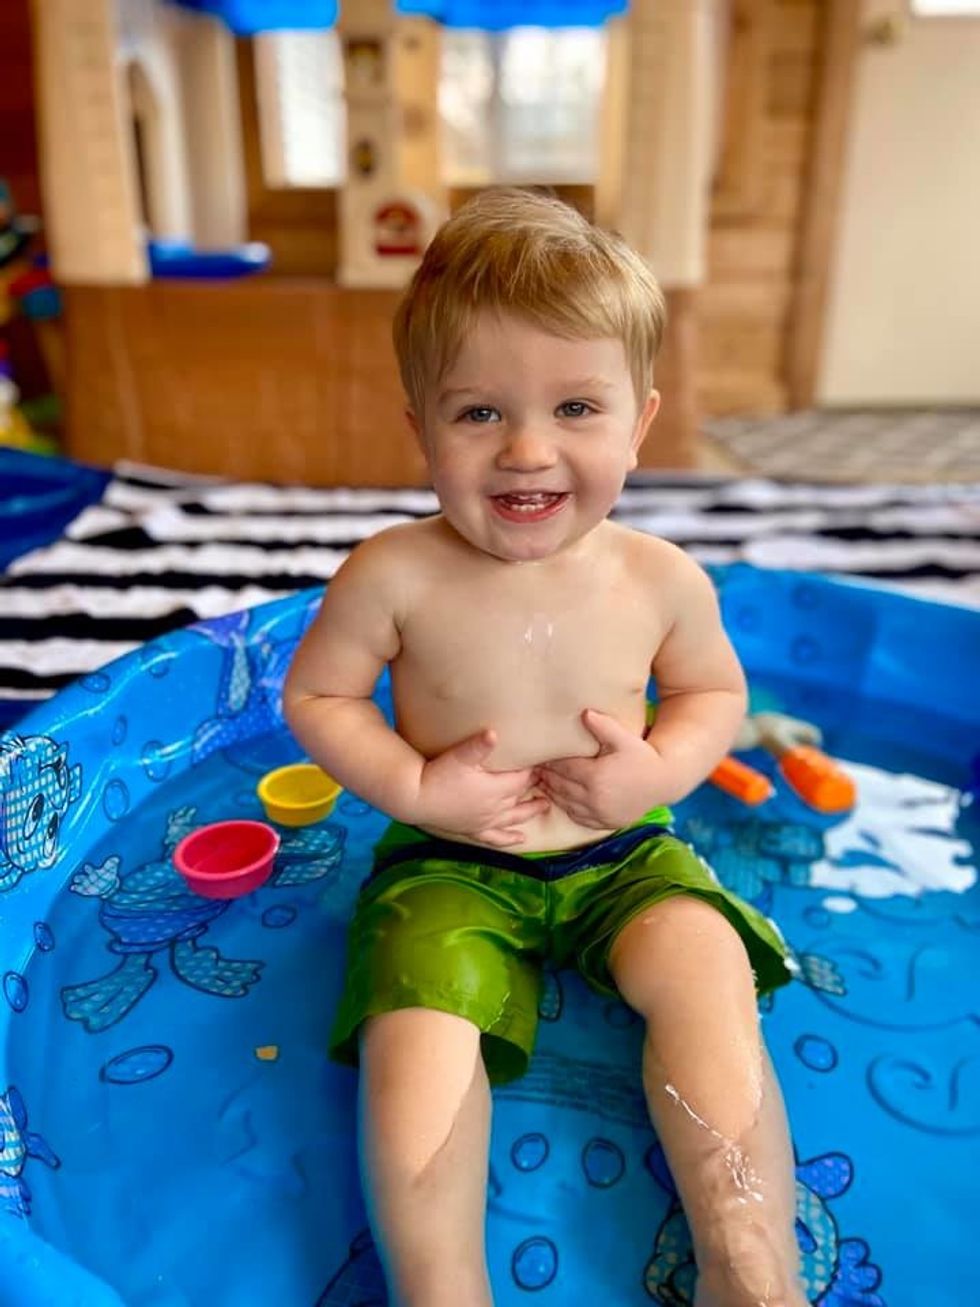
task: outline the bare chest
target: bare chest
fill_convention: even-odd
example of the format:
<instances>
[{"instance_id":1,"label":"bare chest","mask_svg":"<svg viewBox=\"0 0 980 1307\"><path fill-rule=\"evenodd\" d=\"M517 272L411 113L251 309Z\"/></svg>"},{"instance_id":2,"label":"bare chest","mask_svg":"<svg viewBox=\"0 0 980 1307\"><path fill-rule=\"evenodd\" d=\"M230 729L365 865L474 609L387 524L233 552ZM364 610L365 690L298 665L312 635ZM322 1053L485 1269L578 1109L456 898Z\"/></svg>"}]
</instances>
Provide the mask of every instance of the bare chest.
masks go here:
<instances>
[{"instance_id":1,"label":"bare chest","mask_svg":"<svg viewBox=\"0 0 980 1307\"><path fill-rule=\"evenodd\" d=\"M637 588L622 584L583 593L580 588L550 592L546 598L454 585L428 596L425 609L405 624L402 652L392 669L400 731L428 756L478 729L491 725L498 733L501 748L495 764L511 766L576 752L595 752L595 743L580 724L581 713L586 706L611 713L627 724L641 726L650 663L662 637L654 603Z\"/></svg>"}]
</instances>

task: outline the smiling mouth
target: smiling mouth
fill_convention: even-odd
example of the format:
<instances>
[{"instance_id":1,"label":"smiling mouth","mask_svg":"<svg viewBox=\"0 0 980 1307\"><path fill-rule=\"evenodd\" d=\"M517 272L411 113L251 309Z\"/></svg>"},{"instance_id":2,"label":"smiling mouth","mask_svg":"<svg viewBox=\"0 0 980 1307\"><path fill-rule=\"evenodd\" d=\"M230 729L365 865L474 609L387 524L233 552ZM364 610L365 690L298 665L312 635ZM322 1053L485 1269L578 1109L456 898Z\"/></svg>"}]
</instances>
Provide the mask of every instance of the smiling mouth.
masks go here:
<instances>
[{"instance_id":1,"label":"smiling mouth","mask_svg":"<svg viewBox=\"0 0 980 1307\"><path fill-rule=\"evenodd\" d=\"M509 521L533 522L545 519L560 511L570 497L567 492L530 491L522 493L512 493L490 496L491 502L496 513Z\"/></svg>"}]
</instances>

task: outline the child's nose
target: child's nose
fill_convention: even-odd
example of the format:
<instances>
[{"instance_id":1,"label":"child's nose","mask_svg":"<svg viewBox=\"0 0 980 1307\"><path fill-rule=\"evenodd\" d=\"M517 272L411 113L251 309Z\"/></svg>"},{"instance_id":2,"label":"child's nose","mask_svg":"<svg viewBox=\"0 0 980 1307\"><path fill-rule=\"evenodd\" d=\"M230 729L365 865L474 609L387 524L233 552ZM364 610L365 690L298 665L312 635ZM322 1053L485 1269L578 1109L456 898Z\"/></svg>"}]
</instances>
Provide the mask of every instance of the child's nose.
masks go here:
<instances>
[{"instance_id":1,"label":"child's nose","mask_svg":"<svg viewBox=\"0 0 980 1307\"><path fill-rule=\"evenodd\" d=\"M555 453L553 444L531 424L510 427L507 438L498 453L497 462L500 467L509 470L534 470L553 466L555 461Z\"/></svg>"}]
</instances>

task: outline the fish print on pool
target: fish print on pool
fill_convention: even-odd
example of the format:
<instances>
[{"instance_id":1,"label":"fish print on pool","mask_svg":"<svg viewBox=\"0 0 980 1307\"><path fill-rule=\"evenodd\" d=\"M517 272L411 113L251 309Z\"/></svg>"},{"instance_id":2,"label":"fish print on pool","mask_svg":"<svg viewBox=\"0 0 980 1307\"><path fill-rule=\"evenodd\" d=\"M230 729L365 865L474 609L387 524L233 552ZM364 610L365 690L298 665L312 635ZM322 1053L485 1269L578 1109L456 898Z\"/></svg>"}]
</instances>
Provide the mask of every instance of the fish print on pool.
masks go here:
<instances>
[{"instance_id":1,"label":"fish print on pool","mask_svg":"<svg viewBox=\"0 0 980 1307\"><path fill-rule=\"evenodd\" d=\"M28 1130L28 1114L23 1098L15 1086L11 1085L0 1096L0 1209L21 1217L30 1216L32 1200L31 1191L23 1173L27 1159L35 1159L56 1170L62 1163L44 1139L38 1134Z\"/></svg>"},{"instance_id":2,"label":"fish print on pool","mask_svg":"<svg viewBox=\"0 0 980 1307\"><path fill-rule=\"evenodd\" d=\"M173 866L172 857L177 843L197 825L195 808L186 806L169 813L159 858L124 872L121 855L110 855L98 866L87 864L73 876L68 888L76 895L99 900L99 923L111 937L106 950L122 959L112 971L95 979L65 986L60 990L64 1016L82 1023L89 1033L99 1033L123 1019L149 990L159 975L152 959L162 956L176 979L200 991L224 998L243 997L259 979L264 961L225 959L217 949L200 943L214 921L230 909L233 901L208 899L193 893ZM347 828L332 821L317 828L299 828L285 832L269 886L276 887L304 884L327 877L342 863Z\"/></svg>"},{"instance_id":3,"label":"fish print on pool","mask_svg":"<svg viewBox=\"0 0 980 1307\"><path fill-rule=\"evenodd\" d=\"M0 892L12 889L24 875L53 867L63 851L62 835L66 813L81 795L82 765L68 765L69 747L47 736L7 734L0 739Z\"/></svg>"}]
</instances>

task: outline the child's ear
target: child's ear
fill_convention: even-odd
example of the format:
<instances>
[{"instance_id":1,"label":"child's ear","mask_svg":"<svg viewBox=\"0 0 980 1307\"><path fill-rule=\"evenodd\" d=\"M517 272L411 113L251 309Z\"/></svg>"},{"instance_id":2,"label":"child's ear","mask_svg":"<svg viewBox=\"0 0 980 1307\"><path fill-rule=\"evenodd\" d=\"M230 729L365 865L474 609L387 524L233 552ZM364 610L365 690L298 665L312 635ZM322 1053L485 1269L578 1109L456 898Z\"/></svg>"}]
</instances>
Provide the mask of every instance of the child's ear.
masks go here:
<instances>
[{"instance_id":1,"label":"child's ear","mask_svg":"<svg viewBox=\"0 0 980 1307\"><path fill-rule=\"evenodd\" d=\"M661 394L656 390L651 390L643 407L637 419L631 443L631 470L637 466L637 458L638 452L647 436L651 425L657 414L661 401Z\"/></svg>"}]
</instances>

